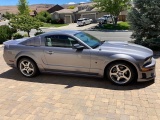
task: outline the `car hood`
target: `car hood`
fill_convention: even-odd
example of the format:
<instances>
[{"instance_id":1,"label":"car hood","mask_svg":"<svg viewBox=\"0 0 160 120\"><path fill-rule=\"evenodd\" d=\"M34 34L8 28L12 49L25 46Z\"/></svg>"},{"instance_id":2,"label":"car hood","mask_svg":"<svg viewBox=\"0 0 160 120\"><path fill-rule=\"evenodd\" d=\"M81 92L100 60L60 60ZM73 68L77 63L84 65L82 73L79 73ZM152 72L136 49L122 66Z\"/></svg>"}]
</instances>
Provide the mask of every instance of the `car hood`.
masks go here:
<instances>
[{"instance_id":1,"label":"car hood","mask_svg":"<svg viewBox=\"0 0 160 120\"><path fill-rule=\"evenodd\" d=\"M153 55L153 51L145 47L138 45L126 42L121 42L111 41L107 41L103 43L100 47L101 51L105 51L114 52L122 54L123 53L131 55L132 53L132 55L136 55L141 56L148 57Z\"/></svg>"}]
</instances>

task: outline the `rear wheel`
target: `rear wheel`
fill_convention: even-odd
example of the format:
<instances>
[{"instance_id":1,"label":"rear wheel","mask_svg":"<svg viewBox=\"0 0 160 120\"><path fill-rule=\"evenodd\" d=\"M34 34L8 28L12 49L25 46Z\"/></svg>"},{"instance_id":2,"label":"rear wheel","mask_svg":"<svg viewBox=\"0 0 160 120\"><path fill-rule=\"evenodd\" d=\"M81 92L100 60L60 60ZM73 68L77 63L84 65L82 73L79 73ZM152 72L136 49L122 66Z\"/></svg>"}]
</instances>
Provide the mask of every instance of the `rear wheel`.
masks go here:
<instances>
[{"instance_id":1,"label":"rear wheel","mask_svg":"<svg viewBox=\"0 0 160 120\"><path fill-rule=\"evenodd\" d=\"M37 75L38 71L38 70L37 66L34 61L28 58L22 58L19 62L18 64L19 70L22 74L23 75L26 77L33 77Z\"/></svg>"},{"instance_id":2,"label":"rear wheel","mask_svg":"<svg viewBox=\"0 0 160 120\"><path fill-rule=\"evenodd\" d=\"M124 85L128 84L134 80L135 80L136 76L136 72L134 70L133 66L130 65L130 64L123 62L117 62L110 64L106 70L106 75L109 80L113 83L119 85Z\"/></svg>"}]
</instances>

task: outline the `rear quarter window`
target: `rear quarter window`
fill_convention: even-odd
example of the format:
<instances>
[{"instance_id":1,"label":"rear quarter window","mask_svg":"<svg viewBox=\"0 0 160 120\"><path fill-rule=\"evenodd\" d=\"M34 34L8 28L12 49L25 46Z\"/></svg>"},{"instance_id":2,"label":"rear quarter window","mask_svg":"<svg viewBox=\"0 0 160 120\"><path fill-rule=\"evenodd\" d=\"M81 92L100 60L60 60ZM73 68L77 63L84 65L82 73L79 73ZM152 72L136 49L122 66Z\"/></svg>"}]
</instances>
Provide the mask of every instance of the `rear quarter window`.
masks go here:
<instances>
[{"instance_id":1,"label":"rear quarter window","mask_svg":"<svg viewBox=\"0 0 160 120\"><path fill-rule=\"evenodd\" d=\"M40 46L41 45L41 41L40 37L32 37L34 38L30 38L21 43L22 44L28 46Z\"/></svg>"}]
</instances>

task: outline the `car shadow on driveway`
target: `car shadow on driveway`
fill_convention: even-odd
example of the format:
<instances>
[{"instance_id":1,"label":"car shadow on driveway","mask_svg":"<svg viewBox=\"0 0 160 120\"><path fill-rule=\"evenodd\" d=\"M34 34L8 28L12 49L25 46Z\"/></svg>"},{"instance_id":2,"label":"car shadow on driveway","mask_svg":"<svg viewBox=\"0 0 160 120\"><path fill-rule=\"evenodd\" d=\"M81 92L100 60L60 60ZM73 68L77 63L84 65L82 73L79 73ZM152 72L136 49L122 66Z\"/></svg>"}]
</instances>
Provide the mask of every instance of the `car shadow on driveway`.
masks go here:
<instances>
[{"instance_id":1,"label":"car shadow on driveway","mask_svg":"<svg viewBox=\"0 0 160 120\"><path fill-rule=\"evenodd\" d=\"M19 81L23 81L37 83L53 84L62 85L66 85L65 89L71 88L75 86L89 87L98 88L108 89L115 90L131 90L144 88L148 86L149 86L155 82L153 81L145 82L141 83L138 83L136 82L129 85L123 86L118 86L113 84L108 81L101 78L86 77L69 75L51 74L40 74L39 76L32 78L27 78L21 75L17 69L11 69L7 71L0 74L0 78L9 79Z\"/></svg>"}]
</instances>

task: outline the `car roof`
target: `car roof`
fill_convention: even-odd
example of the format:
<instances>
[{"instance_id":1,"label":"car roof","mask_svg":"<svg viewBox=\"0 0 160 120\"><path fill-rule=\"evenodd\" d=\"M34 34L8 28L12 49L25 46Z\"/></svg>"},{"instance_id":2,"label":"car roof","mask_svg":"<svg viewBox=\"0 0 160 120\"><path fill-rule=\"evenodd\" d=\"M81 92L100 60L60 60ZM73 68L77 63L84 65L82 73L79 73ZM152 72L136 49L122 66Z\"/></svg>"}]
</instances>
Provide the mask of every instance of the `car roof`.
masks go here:
<instances>
[{"instance_id":1,"label":"car roof","mask_svg":"<svg viewBox=\"0 0 160 120\"><path fill-rule=\"evenodd\" d=\"M56 30L54 31L49 32L39 35L41 36L54 35L58 34L67 35L73 35L78 33L82 31L70 30Z\"/></svg>"}]
</instances>

